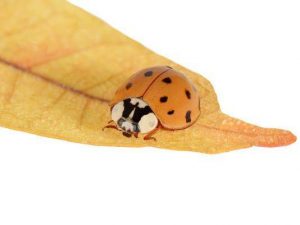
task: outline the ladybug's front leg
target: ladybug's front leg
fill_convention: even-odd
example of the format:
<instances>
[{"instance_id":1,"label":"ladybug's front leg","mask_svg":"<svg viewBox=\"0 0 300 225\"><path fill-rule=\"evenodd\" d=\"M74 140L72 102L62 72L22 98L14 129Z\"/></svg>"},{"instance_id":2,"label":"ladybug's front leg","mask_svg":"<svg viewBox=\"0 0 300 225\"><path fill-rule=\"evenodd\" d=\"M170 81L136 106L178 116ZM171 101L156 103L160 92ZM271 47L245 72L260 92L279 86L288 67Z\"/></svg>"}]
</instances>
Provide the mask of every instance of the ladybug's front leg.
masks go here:
<instances>
[{"instance_id":1,"label":"ladybug's front leg","mask_svg":"<svg viewBox=\"0 0 300 225\"><path fill-rule=\"evenodd\" d=\"M138 138L138 132L134 132L133 134L135 138Z\"/></svg>"},{"instance_id":2,"label":"ladybug's front leg","mask_svg":"<svg viewBox=\"0 0 300 225\"><path fill-rule=\"evenodd\" d=\"M103 132L106 128L110 128L114 129L119 130L117 126L114 124L115 125L110 125L111 122L112 124L113 120L110 120L106 126L102 128Z\"/></svg>"}]
</instances>

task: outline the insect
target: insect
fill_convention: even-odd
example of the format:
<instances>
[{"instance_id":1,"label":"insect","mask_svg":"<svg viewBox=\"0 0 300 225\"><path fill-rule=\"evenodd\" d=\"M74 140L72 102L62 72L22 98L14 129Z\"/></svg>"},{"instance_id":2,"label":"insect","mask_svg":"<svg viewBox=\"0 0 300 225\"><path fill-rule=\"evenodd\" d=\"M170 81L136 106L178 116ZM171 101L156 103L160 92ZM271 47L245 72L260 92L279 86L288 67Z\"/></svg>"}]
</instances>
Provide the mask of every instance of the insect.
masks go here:
<instances>
[{"instance_id":1,"label":"insect","mask_svg":"<svg viewBox=\"0 0 300 225\"><path fill-rule=\"evenodd\" d=\"M200 97L198 91L189 79L183 74L168 66L158 66L144 69L132 75L123 85L119 87L110 103L111 111L111 121L102 129L109 128L113 128L122 131L124 136L129 137L133 135L137 138L139 133L146 134L143 140L156 140L153 136L159 129L172 130L178 130L190 127L198 118L200 114Z\"/></svg>"}]
</instances>

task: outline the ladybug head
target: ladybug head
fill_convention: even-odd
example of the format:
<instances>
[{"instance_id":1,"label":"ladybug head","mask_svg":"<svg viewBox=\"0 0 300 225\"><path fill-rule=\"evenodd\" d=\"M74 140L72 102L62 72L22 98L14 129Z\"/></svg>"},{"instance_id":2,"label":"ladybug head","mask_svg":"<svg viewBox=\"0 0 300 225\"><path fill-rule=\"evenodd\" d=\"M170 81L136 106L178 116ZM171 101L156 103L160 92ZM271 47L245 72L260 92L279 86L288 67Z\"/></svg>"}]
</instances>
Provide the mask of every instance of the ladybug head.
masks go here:
<instances>
[{"instance_id":1,"label":"ladybug head","mask_svg":"<svg viewBox=\"0 0 300 225\"><path fill-rule=\"evenodd\" d=\"M132 133L148 133L156 128L158 124L158 120L148 104L139 98L128 98L119 102L113 106L111 112L112 120L117 124L118 128L122 131L124 136L130 137Z\"/></svg>"},{"instance_id":2,"label":"ladybug head","mask_svg":"<svg viewBox=\"0 0 300 225\"><path fill-rule=\"evenodd\" d=\"M133 119L121 117L122 118L118 119L117 124L119 128L121 128L122 131L127 133L130 134L136 132L140 132L138 124L133 121L131 120Z\"/></svg>"}]
</instances>

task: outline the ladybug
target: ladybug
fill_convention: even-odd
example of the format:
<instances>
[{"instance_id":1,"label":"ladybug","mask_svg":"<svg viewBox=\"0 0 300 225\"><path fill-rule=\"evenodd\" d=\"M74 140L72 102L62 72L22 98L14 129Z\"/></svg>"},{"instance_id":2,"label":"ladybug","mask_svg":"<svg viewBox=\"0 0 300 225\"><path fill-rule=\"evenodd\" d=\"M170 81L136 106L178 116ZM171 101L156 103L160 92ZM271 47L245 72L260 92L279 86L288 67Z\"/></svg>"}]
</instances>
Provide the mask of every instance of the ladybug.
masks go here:
<instances>
[{"instance_id":1,"label":"ladybug","mask_svg":"<svg viewBox=\"0 0 300 225\"><path fill-rule=\"evenodd\" d=\"M183 74L168 66L158 66L141 70L130 77L123 85L119 87L110 103L111 111L111 120L105 128L113 128L122 131L124 136L129 137L133 135L137 138L139 133L146 134L143 140L156 140L152 135L160 129L173 130L178 130L190 127L198 118L200 114L200 97L198 91L189 79Z\"/></svg>"}]
</instances>

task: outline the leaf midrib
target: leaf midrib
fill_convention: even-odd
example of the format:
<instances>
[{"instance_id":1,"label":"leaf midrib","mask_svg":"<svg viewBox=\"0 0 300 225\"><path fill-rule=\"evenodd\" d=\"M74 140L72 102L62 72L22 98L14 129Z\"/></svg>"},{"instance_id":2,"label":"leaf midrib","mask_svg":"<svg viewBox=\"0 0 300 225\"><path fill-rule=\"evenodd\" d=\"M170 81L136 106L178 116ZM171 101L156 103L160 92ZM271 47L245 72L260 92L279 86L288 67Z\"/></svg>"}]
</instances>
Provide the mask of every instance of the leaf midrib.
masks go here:
<instances>
[{"instance_id":1,"label":"leaf midrib","mask_svg":"<svg viewBox=\"0 0 300 225\"><path fill-rule=\"evenodd\" d=\"M40 73L35 72L30 69L25 68L4 58L0 56L0 63L13 68L24 73L24 74L38 78L43 81L51 84L52 85L53 85L76 94L81 95L89 99L95 100L100 102L103 103L108 104L110 100L108 99L103 98L86 93L83 91L76 89L72 87L59 82L51 79L44 75Z\"/></svg>"}]
</instances>

